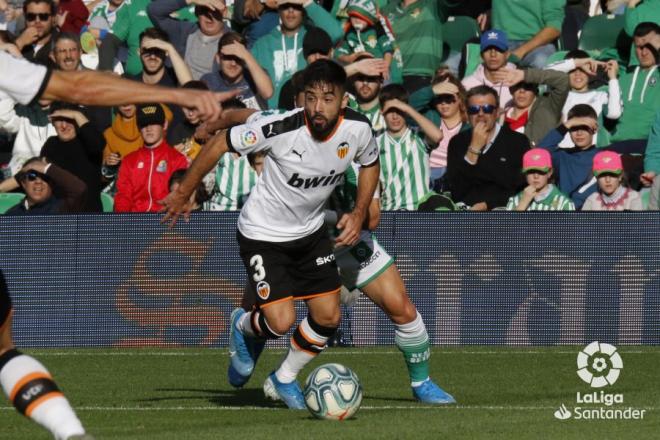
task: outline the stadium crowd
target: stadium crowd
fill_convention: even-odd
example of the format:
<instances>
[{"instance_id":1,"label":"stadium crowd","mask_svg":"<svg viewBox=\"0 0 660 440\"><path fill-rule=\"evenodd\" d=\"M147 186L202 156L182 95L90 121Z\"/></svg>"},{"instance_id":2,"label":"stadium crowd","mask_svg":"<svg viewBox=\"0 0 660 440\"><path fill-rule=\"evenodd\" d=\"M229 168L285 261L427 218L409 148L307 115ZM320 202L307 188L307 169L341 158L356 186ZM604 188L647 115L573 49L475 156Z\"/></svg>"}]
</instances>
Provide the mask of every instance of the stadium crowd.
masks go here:
<instances>
[{"instance_id":1,"label":"stadium crowd","mask_svg":"<svg viewBox=\"0 0 660 440\"><path fill-rule=\"evenodd\" d=\"M301 70L320 58L334 59L347 70L350 94L348 105L369 118L380 150L380 202L383 210L658 210L660 195L660 0L482 0L325 0L0 0L0 49L64 72L86 69L108 70L138 82L194 89L236 92L236 97L222 107L276 111L301 107ZM27 193L3 199L1 210L13 215L91 212L155 212L184 168L198 155L214 130L191 109L164 104L111 107L81 107L43 99L24 106L4 97L0 102L0 193ZM195 205L202 210L240 210L258 177L248 157L226 154L195 193Z\"/></svg>"}]
</instances>

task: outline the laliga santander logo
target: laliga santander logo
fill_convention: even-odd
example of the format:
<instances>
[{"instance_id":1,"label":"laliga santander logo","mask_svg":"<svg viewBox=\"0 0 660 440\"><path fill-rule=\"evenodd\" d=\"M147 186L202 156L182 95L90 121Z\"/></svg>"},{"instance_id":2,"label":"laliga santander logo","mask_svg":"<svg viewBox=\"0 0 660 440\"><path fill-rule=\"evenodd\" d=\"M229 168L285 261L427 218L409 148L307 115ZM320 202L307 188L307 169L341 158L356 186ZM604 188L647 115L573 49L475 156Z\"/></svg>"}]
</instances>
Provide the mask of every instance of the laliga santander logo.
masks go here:
<instances>
[{"instance_id":1,"label":"laliga santander logo","mask_svg":"<svg viewBox=\"0 0 660 440\"><path fill-rule=\"evenodd\" d=\"M585 347L577 356L577 373L579 377L593 388L601 388L609 385L613 385L617 380L623 367L622 359L615 346L605 343L601 343L594 341Z\"/></svg>"}]
</instances>

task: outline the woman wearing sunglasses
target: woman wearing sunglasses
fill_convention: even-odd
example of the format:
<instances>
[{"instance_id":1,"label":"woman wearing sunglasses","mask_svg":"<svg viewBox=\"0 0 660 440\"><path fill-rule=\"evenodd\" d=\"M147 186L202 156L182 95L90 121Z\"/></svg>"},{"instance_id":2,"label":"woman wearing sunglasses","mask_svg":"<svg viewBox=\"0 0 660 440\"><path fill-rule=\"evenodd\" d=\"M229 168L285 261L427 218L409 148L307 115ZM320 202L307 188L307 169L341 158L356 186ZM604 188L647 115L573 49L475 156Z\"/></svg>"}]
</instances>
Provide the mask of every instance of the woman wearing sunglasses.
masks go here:
<instances>
[{"instance_id":1,"label":"woman wearing sunglasses","mask_svg":"<svg viewBox=\"0 0 660 440\"><path fill-rule=\"evenodd\" d=\"M429 159L431 175L431 188L438 192L442 192L442 179L446 171L447 161L447 151L450 140L458 133L468 128L465 101L466 92L459 80L450 74L444 74L437 76L432 83L432 89L434 97L431 104L440 116L440 129L442 133L442 137L436 148L431 151Z\"/></svg>"},{"instance_id":2,"label":"woman wearing sunglasses","mask_svg":"<svg viewBox=\"0 0 660 440\"><path fill-rule=\"evenodd\" d=\"M35 215L60 214L80 212L83 206L86 189L85 183L74 175L56 165L48 163L36 157L27 161L19 173L15 177L26 194L26 198L8 210L5 215ZM54 195L55 190L60 197Z\"/></svg>"}]
</instances>

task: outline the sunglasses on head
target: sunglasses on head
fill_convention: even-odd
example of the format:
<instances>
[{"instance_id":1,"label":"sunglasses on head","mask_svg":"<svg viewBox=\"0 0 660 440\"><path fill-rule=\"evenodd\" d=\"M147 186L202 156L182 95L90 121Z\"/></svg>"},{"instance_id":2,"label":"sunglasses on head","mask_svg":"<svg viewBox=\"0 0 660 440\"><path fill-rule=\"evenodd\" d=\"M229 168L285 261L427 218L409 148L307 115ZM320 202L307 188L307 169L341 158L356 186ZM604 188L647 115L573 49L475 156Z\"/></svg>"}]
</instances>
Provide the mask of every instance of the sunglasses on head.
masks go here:
<instances>
[{"instance_id":1,"label":"sunglasses on head","mask_svg":"<svg viewBox=\"0 0 660 440\"><path fill-rule=\"evenodd\" d=\"M37 17L40 21L44 22L50 19L52 14L48 13L26 13L25 16L26 21L30 22L37 21Z\"/></svg>"},{"instance_id":2,"label":"sunglasses on head","mask_svg":"<svg viewBox=\"0 0 660 440\"><path fill-rule=\"evenodd\" d=\"M467 108L467 113L470 115L475 115L479 113L481 110L485 114L491 114L495 111L497 107L493 105L487 104L485 105L469 105Z\"/></svg>"},{"instance_id":3,"label":"sunglasses on head","mask_svg":"<svg viewBox=\"0 0 660 440\"><path fill-rule=\"evenodd\" d=\"M434 100L436 104L452 104L456 102L456 96L451 94L440 94L435 97Z\"/></svg>"},{"instance_id":4,"label":"sunglasses on head","mask_svg":"<svg viewBox=\"0 0 660 440\"><path fill-rule=\"evenodd\" d=\"M159 48L153 47L151 48L145 48L141 49L141 56L147 57L148 56L152 56L163 59L166 58L166 52Z\"/></svg>"}]
</instances>

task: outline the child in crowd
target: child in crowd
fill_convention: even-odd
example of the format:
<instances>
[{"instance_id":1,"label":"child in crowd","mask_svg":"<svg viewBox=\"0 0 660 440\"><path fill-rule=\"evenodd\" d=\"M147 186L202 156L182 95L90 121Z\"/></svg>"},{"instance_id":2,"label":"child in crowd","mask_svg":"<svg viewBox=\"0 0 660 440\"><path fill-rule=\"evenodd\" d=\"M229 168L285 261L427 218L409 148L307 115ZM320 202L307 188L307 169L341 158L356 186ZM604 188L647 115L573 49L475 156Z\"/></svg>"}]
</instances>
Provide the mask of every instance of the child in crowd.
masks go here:
<instances>
[{"instance_id":1,"label":"child in crowd","mask_svg":"<svg viewBox=\"0 0 660 440\"><path fill-rule=\"evenodd\" d=\"M383 58L388 65L388 69L384 75L385 81L390 79L390 71L389 67L392 61L394 49L393 42L378 19L376 5L372 0L349 0L347 11L349 18L349 22L345 32L343 44L337 49L338 60L345 64L349 64L355 62L362 55L366 52L376 58Z\"/></svg>"},{"instance_id":2,"label":"child in crowd","mask_svg":"<svg viewBox=\"0 0 660 440\"><path fill-rule=\"evenodd\" d=\"M419 202L423 199L430 190L429 185L429 160L427 143L409 127L405 118L409 117L417 123L428 139L430 145L437 145L442 135L441 131L435 124L412 108L408 103L408 94L404 87L398 84L390 84L382 88L379 99L382 113L385 119L386 131L376 138L380 154L380 165L381 205L383 210L416 210Z\"/></svg>"},{"instance_id":3,"label":"child in crowd","mask_svg":"<svg viewBox=\"0 0 660 440\"><path fill-rule=\"evenodd\" d=\"M598 191L587 198L582 209L584 211L617 211L632 210L636 211L643 210L642 201L639 193L627 187L623 183L623 167L621 157L617 153L610 151L601 151L593 157L593 174L597 179Z\"/></svg>"},{"instance_id":4,"label":"child in crowd","mask_svg":"<svg viewBox=\"0 0 660 440\"><path fill-rule=\"evenodd\" d=\"M509 199L506 209L510 211L575 211L575 206L571 199L560 191L554 184L550 183L553 175L552 160L550 153L546 149L535 148L526 152L523 157L523 163L522 172L526 175L527 186L524 190Z\"/></svg>"}]
</instances>

